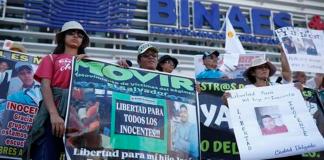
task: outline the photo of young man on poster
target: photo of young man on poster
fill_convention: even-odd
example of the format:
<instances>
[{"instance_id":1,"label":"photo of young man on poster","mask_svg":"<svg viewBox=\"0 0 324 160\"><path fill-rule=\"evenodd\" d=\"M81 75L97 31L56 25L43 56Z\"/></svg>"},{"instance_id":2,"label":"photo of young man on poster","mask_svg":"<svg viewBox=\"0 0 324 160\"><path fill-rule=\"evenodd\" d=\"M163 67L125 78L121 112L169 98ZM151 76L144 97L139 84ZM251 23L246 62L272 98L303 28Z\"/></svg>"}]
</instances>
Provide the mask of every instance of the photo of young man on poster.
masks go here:
<instances>
[{"instance_id":1,"label":"photo of young man on poster","mask_svg":"<svg viewBox=\"0 0 324 160\"><path fill-rule=\"evenodd\" d=\"M189 107L193 108L193 106L188 104L178 104L175 110L172 110L176 112L174 116L173 118L172 116L171 128L172 150L182 154L186 157L188 157L197 158L199 154L198 148L197 129L197 124L192 123L192 120L197 119L195 115L189 113L193 113L195 112L190 112Z\"/></svg>"},{"instance_id":2,"label":"photo of young man on poster","mask_svg":"<svg viewBox=\"0 0 324 160\"><path fill-rule=\"evenodd\" d=\"M282 124L281 116L277 107L273 106L268 106L270 107L259 107L255 108L256 114L257 118L258 116L258 121L261 131L262 135L266 136L267 135L271 135L275 134L284 133L288 132L286 125ZM277 123L280 122L281 124Z\"/></svg>"},{"instance_id":3,"label":"photo of young man on poster","mask_svg":"<svg viewBox=\"0 0 324 160\"><path fill-rule=\"evenodd\" d=\"M296 53L296 48L294 44L294 42L293 42L291 37L284 37L283 36L282 41L286 50L288 54L296 54L297 52Z\"/></svg>"},{"instance_id":4,"label":"photo of young man on poster","mask_svg":"<svg viewBox=\"0 0 324 160\"><path fill-rule=\"evenodd\" d=\"M304 38L302 38L305 48L307 55L310 55L317 56L318 54L317 50L314 43L312 39Z\"/></svg>"}]
</instances>

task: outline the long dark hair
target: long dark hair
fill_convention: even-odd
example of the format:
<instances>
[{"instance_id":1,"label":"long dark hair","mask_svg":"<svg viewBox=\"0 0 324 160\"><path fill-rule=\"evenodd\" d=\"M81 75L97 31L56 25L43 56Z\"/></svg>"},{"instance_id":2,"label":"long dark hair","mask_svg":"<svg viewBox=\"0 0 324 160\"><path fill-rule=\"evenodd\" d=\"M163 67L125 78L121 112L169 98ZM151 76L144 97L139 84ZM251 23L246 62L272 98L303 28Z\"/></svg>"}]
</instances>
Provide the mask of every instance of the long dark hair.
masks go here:
<instances>
[{"instance_id":1,"label":"long dark hair","mask_svg":"<svg viewBox=\"0 0 324 160\"><path fill-rule=\"evenodd\" d=\"M255 84L256 82L256 77L251 74L254 72L255 72L256 67L251 67L253 68L250 68L248 72L246 77L251 84ZM270 76L265 80L268 82L270 81Z\"/></svg>"},{"instance_id":2,"label":"long dark hair","mask_svg":"<svg viewBox=\"0 0 324 160\"><path fill-rule=\"evenodd\" d=\"M249 82L252 84L256 83L256 79L255 76L252 75L253 72L255 72L255 67L252 67L252 69L251 67L246 75L248 76L246 76Z\"/></svg>"},{"instance_id":3,"label":"long dark hair","mask_svg":"<svg viewBox=\"0 0 324 160\"><path fill-rule=\"evenodd\" d=\"M162 63L158 63L156 68L157 70L162 72L163 71L162 64L166 63L164 62L160 62Z\"/></svg>"},{"instance_id":4,"label":"long dark hair","mask_svg":"<svg viewBox=\"0 0 324 160\"><path fill-rule=\"evenodd\" d=\"M65 50L65 41L66 31L65 31L61 33L58 33L56 36L56 41L57 45L53 52L53 54L63 54ZM88 45L89 44L89 40L85 35L80 46L78 49L78 53L77 53L78 55L83 54L85 54L85 49Z\"/></svg>"}]
</instances>

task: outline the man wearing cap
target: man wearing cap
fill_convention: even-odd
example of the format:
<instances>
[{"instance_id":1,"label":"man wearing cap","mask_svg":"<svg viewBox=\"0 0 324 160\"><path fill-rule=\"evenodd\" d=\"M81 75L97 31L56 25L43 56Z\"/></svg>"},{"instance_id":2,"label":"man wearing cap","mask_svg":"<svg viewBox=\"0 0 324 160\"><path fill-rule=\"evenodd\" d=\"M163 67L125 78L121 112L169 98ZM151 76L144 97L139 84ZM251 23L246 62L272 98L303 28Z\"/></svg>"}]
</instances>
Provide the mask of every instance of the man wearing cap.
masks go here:
<instances>
[{"instance_id":1,"label":"man wearing cap","mask_svg":"<svg viewBox=\"0 0 324 160\"><path fill-rule=\"evenodd\" d=\"M158 58L158 52L159 52L157 48L155 47L150 43L145 43L141 45L140 45L138 49L138 53L137 60L138 63L140 68L145 69L152 70L156 70Z\"/></svg>"},{"instance_id":2,"label":"man wearing cap","mask_svg":"<svg viewBox=\"0 0 324 160\"><path fill-rule=\"evenodd\" d=\"M33 75L34 75L32 67L29 63L25 62L17 62L15 66L15 71L17 72L18 76L18 77L22 83L22 85L19 90L11 94L8 94L7 101L33 106L38 107L40 100L41 102L42 96L40 90L40 85L35 80L34 82ZM2 103L0 108L5 108L6 104L7 103ZM1 114L0 118L4 118Z\"/></svg>"},{"instance_id":3,"label":"man wearing cap","mask_svg":"<svg viewBox=\"0 0 324 160\"><path fill-rule=\"evenodd\" d=\"M27 62L17 62L15 65L15 71L17 72L19 80L22 82L22 85L21 85L19 90L12 93L13 94L8 94L8 100L12 100L13 97L18 97L17 95L24 93L24 95L28 96L31 98L32 102L29 102L38 105L42 98L40 91L40 86L38 82L33 79L34 73L32 66L32 65ZM10 84L10 86L14 85L16 84Z\"/></svg>"},{"instance_id":4,"label":"man wearing cap","mask_svg":"<svg viewBox=\"0 0 324 160\"><path fill-rule=\"evenodd\" d=\"M156 70L158 58L158 49L152 45L153 44L147 42L142 44L138 47L138 52L137 61L139 65L140 68L145 69L152 70ZM131 66L128 60L122 59L123 60L119 60L117 63L119 66L127 68Z\"/></svg>"},{"instance_id":5,"label":"man wearing cap","mask_svg":"<svg viewBox=\"0 0 324 160\"><path fill-rule=\"evenodd\" d=\"M158 61L157 68L155 68L159 71L163 72L172 73L172 71L176 68L178 64L178 60L177 59L173 57L168 55L163 55L165 56L160 57Z\"/></svg>"},{"instance_id":6,"label":"man wearing cap","mask_svg":"<svg viewBox=\"0 0 324 160\"><path fill-rule=\"evenodd\" d=\"M218 60L219 53L218 51L214 51L212 52L206 52L204 53L202 58L203 60L203 64L204 64L206 68L203 72L199 73L196 77L197 79L206 78L225 78L227 77L223 72L218 69L217 70Z\"/></svg>"}]
</instances>

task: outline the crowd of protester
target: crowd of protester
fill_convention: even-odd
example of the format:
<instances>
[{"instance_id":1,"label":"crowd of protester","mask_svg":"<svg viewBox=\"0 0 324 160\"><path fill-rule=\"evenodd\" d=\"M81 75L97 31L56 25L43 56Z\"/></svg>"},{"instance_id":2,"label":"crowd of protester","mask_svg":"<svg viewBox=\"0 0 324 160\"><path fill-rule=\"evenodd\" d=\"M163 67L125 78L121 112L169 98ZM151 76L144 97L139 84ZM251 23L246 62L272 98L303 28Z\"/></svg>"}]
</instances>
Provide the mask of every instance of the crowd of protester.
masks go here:
<instances>
[{"instance_id":1,"label":"crowd of protester","mask_svg":"<svg viewBox=\"0 0 324 160\"><path fill-rule=\"evenodd\" d=\"M75 21L71 21L64 24L60 32L56 34L56 47L52 53L44 57L38 67L34 75L31 65L21 63L17 63L15 68L19 74L23 79L23 74L33 73L35 79L26 85L27 88L40 88L42 94L43 100L40 105L40 109L34 121L33 127L29 134L30 135L28 151L25 156L34 160L39 160L43 159L52 160L58 160L64 153L64 147L62 137L65 132L64 121L67 108L68 89L70 85L70 78L72 66L72 58L76 56L78 60L88 57L84 49L89 45L90 39L81 24ZM281 83L294 83L295 87L301 90L305 87L321 91L324 89L324 78L323 74L316 74L315 77L307 77L306 73L302 72L291 72L287 59L281 49L281 71L283 79L280 83L275 83L270 81L270 77L274 76L277 71L276 67L269 61L264 58L257 58L253 59L249 68L242 75L251 83L245 87L259 87L277 85ZM176 58L169 55L164 55L159 58L159 49L150 42L141 44L138 48L137 61L139 68L168 73L172 73L180 63ZM228 78L226 74L220 70L218 64L220 53L216 50L203 53L202 58L205 70L196 76L197 79L206 78ZM127 68L132 66L129 60L122 59L117 62L119 66ZM26 49L20 45L15 45L13 51L26 52ZM222 98L225 104L227 104L227 98L232 95L226 92ZM39 105L39 101L35 101L31 99L31 103ZM290 45L288 40L284 40L284 45ZM5 68L4 62L0 62L0 67ZM1 80L5 80L5 73L2 77ZM297 51L290 51L291 54ZM0 68L0 75L3 69ZM199 85L197 90L199 92Z\"/></svg>"}]
</instances>

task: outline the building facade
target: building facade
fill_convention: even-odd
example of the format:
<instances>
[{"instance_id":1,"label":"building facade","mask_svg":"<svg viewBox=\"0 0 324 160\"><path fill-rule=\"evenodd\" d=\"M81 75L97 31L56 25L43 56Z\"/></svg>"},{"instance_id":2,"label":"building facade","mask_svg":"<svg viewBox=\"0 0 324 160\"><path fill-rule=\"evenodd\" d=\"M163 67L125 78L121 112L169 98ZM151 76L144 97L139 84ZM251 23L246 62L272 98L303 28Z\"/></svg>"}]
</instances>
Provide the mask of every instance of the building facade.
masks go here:
<instances>
[{"instance_id":1,"label":"building facade","mask_svg":"<svg viewBox=\"0 0 324 160\"><path fill-rule=\"evenodd\" d=\"M5 39L22 42L30 54L43 55L50 53L55 45L54 36L64 22L70 20L76 20L82 23L90 36L91 44L86 53L98 58L113 61L123 58L127 58L136 64L137 48L143 42L150 41L160 49L161 55L170 54L180 60L176 73L190 76L194 76L194 55L198 55L205 51L218 50L224 54L225 37L224 24L226 16L230 19L247 53L259 53L264 54L278 66L279 57L278 41L274 33L275 29L286 26L290 26L324 30L324 1L320 0L199 0L97 0L93 1L85 0L76 0L72 1L62 0L0 0L0 9L1 13L0 24L0 45L2 45Z\"/></svg>"}]
</instances>

